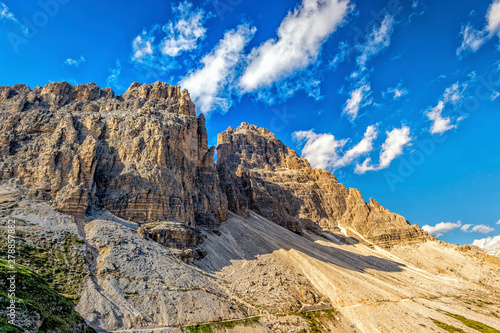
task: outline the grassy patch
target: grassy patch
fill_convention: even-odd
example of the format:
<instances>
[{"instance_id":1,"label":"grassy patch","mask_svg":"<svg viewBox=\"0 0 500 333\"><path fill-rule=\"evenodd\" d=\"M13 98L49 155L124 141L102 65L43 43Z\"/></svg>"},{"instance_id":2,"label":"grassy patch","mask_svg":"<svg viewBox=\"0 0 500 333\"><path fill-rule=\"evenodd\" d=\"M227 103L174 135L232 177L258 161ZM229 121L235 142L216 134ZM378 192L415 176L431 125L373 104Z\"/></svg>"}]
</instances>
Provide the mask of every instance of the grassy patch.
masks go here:
<instances>
[{"instance_id":1,"label":"grassy patch","mask_svg":"<svg viewBox=\"0 0 500 333\"><path fill-rule=\"evenodd\" d=\"M73 310L73 303L52 289L48 285L41 276L23 265L15 264L16 291L15 294L17 319L23 319L21 322L24 327L18 327L9 325L6 311L3 310L10 304L10 300L8 296L8 283L7 278L11 276L10 268L6 260L0 258L0 310L0 332L24 332L28 331L51 332L71 332L75 326L84 324L84 320L77 312ZM86 332L94 332L90 327ZM39 328L37 322L41 323Z\"/></svg>"},{"instance_id":2,"label":"grassy patch","mask_svg":"<svg viewBox=\"0 0 500 333\"><path fill-rule=\"evenodd\" d=\"M225 321L187 326L181 328L182 332L197 333L211 333L213 329L222 328L227 328L231 329L240 326L248 326L256 323L264 316L258 316L256 317L248 318L230 321ZM321 321L326 318L335 319L335 315L336 311L333 309L325 309L323 310L304 312L299 312L281 313L277 315L281 317L290 316L296 316L301 317L308 321L310 325L310 333L319 333L321 332L320 328L322 327Z\"/></svg>"},{"instance_id":3,"label":"grassy patch","mask_svg":"<svg viewBox=\"0 0 500 333\"><path fill-rule=\"evenodd\" d=\"M259 321L261 317L248 318L230 321L225 321L205 324L201 324L183 327L180 329L184 332L195 333L211 333L212 329L219 328L227 328L231 329L237 326L246 326L251 325Z\"/></svg>"},{"instance_id":4,"label":"grassy patch","mask_svg":"<svg viewBox=\"0 0 500 333\"><path fill-rule=\"evenodd\" d=\"M321 321L323 318L335 319L335 309L325 309L323 310L314 311L306 312L300 312L286 313L280 316L292 315L301 317L308 321L311 326L311 333L321 333L320 327L322 326Z\"/></svg>"},{"instance_id":5,"label":"grassy patch","mask_svg":"<svg viewBox=\"0 0 500 333\"><path fill-rule=\"evenodd\" d=\"M21 264L35 270L48 284L50 288L72 300L75 304L78 302L82 284L87 274L84 258L84 241L67 232L59 239L49 239L42 235L34 235L18 230L16 233L16 261ZM7 243L5 234L0 234L0 256L6 257L7 253Z\"/></svg>"},{"instance_id":6,"label":"grassy patch","mask_svg":"<svg viewBox=\"0 0 500 333\"><path fill-rule=\"evenodd\" d=\"M440 311L449 316L460 321L465 325L478 331L484 333L500 333L500 331L485 324L467 318L463 316L451 313L444 311Z\"/></svg>"},{"instance_id":7,"label":"grassy patch","mask_svg":"<svg viewBox=\"0 0 500 333\"><path fill-rule=\"evenodd\" d=\"M467 333L461 329L448 324L444 323L432 318L430 318L437 326L451 333Z\"/></svg>"}]
</instances>

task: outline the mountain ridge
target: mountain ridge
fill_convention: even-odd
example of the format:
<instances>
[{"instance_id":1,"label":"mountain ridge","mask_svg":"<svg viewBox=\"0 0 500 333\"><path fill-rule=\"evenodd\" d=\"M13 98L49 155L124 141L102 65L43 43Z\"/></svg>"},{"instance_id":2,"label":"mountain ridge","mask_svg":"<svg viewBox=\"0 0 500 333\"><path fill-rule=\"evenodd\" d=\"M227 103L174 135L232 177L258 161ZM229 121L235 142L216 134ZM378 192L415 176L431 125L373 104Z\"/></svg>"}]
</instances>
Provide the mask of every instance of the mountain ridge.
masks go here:
<instances>
[{"instance_id":1,"label":"mountain ridge","mask_svg":"<svg viewBox=\"0 0 500 333\"><path fill-rule=\"evenodd\" d=\"M498 330L500 295L500 260L470 248L438 241L400 215L390 212L373 199L366 203L358 190L341 185L331 172L313 168L267 129L244 123L219 134L217 144L218 162L214 161L215 147L209 147L204 114L198 115L187 91L161 82L150 84L133 83L123 95L115 96L113 90L92 84L72 86L65 81L31 89L24 85L0 88L0 252L7 253L9 221L17 221L16 238L20 262L43 276L55 291L69 295L87 324L99 331L137 331L180 332L206 322L212 332L425 332L437 327L433 319L467 331L465 324L448 316L444 312L459 314ZM36 318L23 311L31 328L38 325ZM305 315L303 309L313 309Z\"/></svg>"}]
</instances>

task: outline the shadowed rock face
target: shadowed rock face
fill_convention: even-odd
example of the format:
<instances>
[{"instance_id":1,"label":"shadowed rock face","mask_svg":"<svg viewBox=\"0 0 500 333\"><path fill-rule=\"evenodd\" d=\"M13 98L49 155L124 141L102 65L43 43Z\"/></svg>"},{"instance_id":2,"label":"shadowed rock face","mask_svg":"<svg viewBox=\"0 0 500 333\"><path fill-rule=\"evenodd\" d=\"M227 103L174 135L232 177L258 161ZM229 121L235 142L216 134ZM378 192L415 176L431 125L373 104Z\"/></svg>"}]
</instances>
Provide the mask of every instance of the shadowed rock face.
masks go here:
<instances>
[{"instance_id":1,"label":"shadowed rock face","mask_svg":"<svg viewBox=\"0 0 500 333\"><path fill-rule=\"evenodd\" d=\"M324 229L339 232L339 227L346 228L377 244L387 246L400 242L420 242L430 237L416 225L410 225L404 217L390 212L372 199L367 204L357 189L349 189L344 186L328 171L312 168L307 160L301 158L266 129L243 123L237 129L229 128L218 136L218 160L217 167L222 189L226 193L229 210L244 216L249 209L295 232L300 232L302 228L309 228L319 226Z\"/></svg>"},{"instance_id":2,"label":"shadowed rock face","mask_svg":"<svg viewBox=\"0 0 500 333\"><path fill-rule=\"evenodd\" d=\"M204 225L214 227L227 218L227 205L224 197L221 193L214 161L214 148L208 149L204 116L196 117L195 107L186 90L181 92L179 87L158 82L150 85L133 83L123 95L116 97L110 88L101 89L93 83L74 87L64 81L32 89L24 85L0 88L0 181L25 185L33 195L51 201L58 210L69 214L82 215L104 207L119 216L137 221L176 220L191 226Z\"/></svg>"}]
</instances>

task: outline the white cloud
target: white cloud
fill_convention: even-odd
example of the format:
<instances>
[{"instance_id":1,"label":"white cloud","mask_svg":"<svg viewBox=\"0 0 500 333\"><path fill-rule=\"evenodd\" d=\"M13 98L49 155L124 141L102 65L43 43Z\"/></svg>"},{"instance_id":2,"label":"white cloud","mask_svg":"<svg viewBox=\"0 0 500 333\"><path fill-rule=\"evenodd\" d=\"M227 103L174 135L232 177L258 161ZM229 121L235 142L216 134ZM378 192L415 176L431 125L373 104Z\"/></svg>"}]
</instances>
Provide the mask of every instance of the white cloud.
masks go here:
<instances>
[{"instance_id":1,"label":"white cloud","mask_svg":"<svg viewBox=\"0 0 500 333\"><path fill-rule=\"evenodd\" d=\"M370 90L370 84L367 83L368 79L366 64L371 58L379 53L390 45L390 40L394 27L394 16L386 15L380 25L381 26L374 26L370 33L365 37L366 41L364 43L356 45L355 48L360 54L356 58L356 63L358 67L351 75L350 78L356 81L351 90L350 96L344 105L343 114L348 115L350 121L353 122L356 118L360 108L372 104L372 100L368 99Z\"/></svg>"},{"instance_id":2,"label":"white cloud","mask_svg":"<svg viewBox=\"0 0 500 333\"><path fill-rule=\"evenodd\" d=\"M199 48L199 42L206 37L206 30L203 25L205 21L205 13L203 9L193 7L193 4L186 0L176 6L172 6L173 19L162 26L156 24L148 32L145 28L141 34L135 37L132 41L131 46L132 50L131 55L131 61L141 69L146 71L145 73L146 77L158 77L165 74L169 69L180 67L175 58L186 52L193 52Z\"/></svg>"},{"instance_id":3,"label":"white cloud","mask_svg":"<svg viewBox=\"0 0 500 333\"><path fill-rule=\"evenodd\" d=\"M489 32L491 34L497 33L497 35L500 31L500 0L496 0L491 4L489 8L486 16L487 18L487 23L488 21L486 28Z\"/></svg>"},{"instance_id":4,"label":"white cloud","mask_svg":"<svg viewBox=\"0 0 500 333\"><path fill-rule=\"evenodd\" d=\"M462 230L460 231L468 232L468 229L474 225L471 224L467 224L463 225L460 229Z\"/></svg>"},{"instance_id":5,"label":"white cloud","mask_svg":"<svg viewBox=\"0 0 500 333\"><path fill-rule=\"evenodd\" d=\"M500 219L495 223L498 225L500 225Z\"/></svg>"},{"instance_id":6,"label":"white cloud","mask_svg":"<svg viewBox=\"0 0 500 333\"><path fill-rule=\"evenodd\" d=\"M403 148L408 145L409 145L412 139L410 136L410 128L407 126L403 126L400 128L395 128L389 132L390 131L386 131L387 137L382 147L379 158L379 165L375 166L371 164L371 158L366 158L364 162L360 165L358 164L355 169L356 173L360 174L364 173L368 171L375 171L383 169L389 167L392 161L403 153Z\"/></svg>"},{"instance_id":7,"label":"white cloud","mask_svg":"<svg viewBox=\"0 0 500 333\"><path fill-rule=\"evenodd\" d=\"M485 234L489 233L493 231L495 229L485 225L475 225L471 230L471 232L477 232Z\"/></svg>"},{"instance_id":8,"label":"white cloud","mask_svg":"<svg viewBox=\"0 0 500 333\"><path fill-rule=\"evenodd\" d=\"M253 37L255 33L256 29L245 25L239 25L237 28L226 32L223 38L215 48L201 60L203 67L191 73L180 81L180 85L189 91L196 105L202 113L208 114L217 107L226 112L231 104L229 97L224 98L220 96L221 92L225 89L228 83L234 79L235 71L235 67L242 58L244 48Z\"/></svg>"},{"instance_id":9,"label":"white cloud","mask_svg":"<svg viewBox=\"0 0 500 333\"><path fill-rule=\"evenodd\" d=\"M116 67L114 68L110 68L110 74L107 79L106 82L108 86L120 89L123 87L119 84L119 77L121 73L121 65L119 61L117 59L116 63Z\"/></svg>"},{"instance_id":10,"label":"white cloud","mask_svg":"<svg viewBox=\"0 0 500 333\"><path fill-rule=\"evenodd\" d=\"M133 40L132 45L133 54L132 57L132 61L143 62L147 58L153 56L153 43L155 39L152 35L147 34L146 30L143 30L142 34L138 36Z\"/></svg>"},{"instance_id":11,"label":"white cloud","mask_svg":"<svg viewBox=\"0 0 500 333\"><path fill-rule=\"evenodd\" d=\"M18 25L24 33L28 33L28 28L24 25L18 20L10 9L2 2L0 2L0 21L3 20L10 21Z\"/></svg>"},{"instance_id":12,"label":"white cloud","mask_svg":"<svg viewBox=\"0 0 500 333\"><path fill-rule=\"evenodd\" d=\"M435 225L436 226L425 225L421 228L426 231L430 234L436 237L438 237L444 234L445 233L457 228L461 227L462 225L461 221L457 221L456 223L448 222L441 222Z\"/></svg>"},{"instance_id":13,"label":"white cloud","mask_svg":"<svg viewBox=\"0 0 500 333\"><path fill-rule=\"evenodd\" d=\"M78 67L78 66L86 61L83 55L80 58L76 59L72 59L70 58L66 59L64 63L69 66L71 66Z\"/></svg>"},{"instance_id":14,"label":"white cloud","mask_svg":"<svg viewBox=\"0 0 500 333\"><path fill-rule=\"evenodd\" d=\"M172 8L175 17L175 21L170 21L161 28L168 35L162 41L160 45L161 53L171 57L175 57L186 51L190 51L196 49L197 47L198 40L203 40L206 36L206 30L203 25L204 21L204 11L199 8L194 11L192 3L187 0Z\"/></svg>"},{"instance_id":15,"label":"white cloud","mask_svg":"<svg viewBox=\"0 0 500 333\"><path fill-rule=\"evenodd\" d=\"M388 14L384 18L381 24L378 28L374 27L372 31L366 37L366 42L357 46L357 50L362 53L356 58L356 61L359 66L361 70L364 70L367 62L370 58L379 53L390 45L390 38L393 32L394 28L394 18Z\"/></svg>"},{"instance_id":16,"label":"white cloud","mask_svg":"<svg viewBox=\"0 0 500 333\"><path fill-rule=\"evenodd\" d=\"M343 21L350 9L349 0L303 0L302 4L289 13L282 21L277 32L278 38L268 40L253 50L248 57L248 65L243 74L239 83L244 92L250 92L272 84L290 75L296 71L304 69L316 60L322 44L336 29Z\"/></svg>"},{"instance_id":17,"label":"white cloud","mask_svg":"<svg viewBox=\"0 0 500 333\"><path fill-rule=\"evenodd\" d=\"M461 57L465 53L472 52L476 52L483 44L496 35L500 37L500 0L495 0L490 6L486 14L486 24L482 30L477 29L470 23L462 27L461 33L462 37L462 42L460 46L457 50L457 55Z\"/></svg>"},{"instance_id":18,"label":"white cloud","mask_svg":"<svg viewBox=\"0 0 500 333\"><path fill-rule=\"evenodd\" d=\"M343 114L347 115L352 123L356 119L360 108L365 106L371 104L371 100L365 101L366 97L369 95L370 89L370 84L365 84L351 91L351 95L344 105Z\"/></svg>"},{"instance_id":19,"label":"white cloud","mask_svg":"<svg viewBox=\"0 0 500 333\"><path fill-rule=\"evenodd\" d=\"M429 120L434 122L433 123L430 129L430 133L435 134L441 134L451 129L456 128L456 125L451 125L451 121L450 117L443 117L442 114L445 104L443 101L439 101L437 106L433 108L425 113Z\"/></svg>"},{"instance_id":20,"label":"white cloud","mask_svg":"<svg viewBox=\"0 0 500 333\"><path fill-rule=\"evenodd\" d=\"M347 140L336 140L332 134L317 134L312 130L307 131L300 131L293 134L294 139L298 141L305 141L305 144L302 150L301 156L307 159L313 167L317 168L326 169L332 165L332 161L338 160L338 149L342 148L346 144Z\"/></svg>"},{"instance_id":21,"label":"white cloud","mask_svg":"<svg viewBox=\"0 0 500 333\"><path fill-rule=\"evenodd\" d=\"M403 87L402 86L400 82L396 87L392 87L388 88L386 92L383 92L383 96L389 95L392 96L393 100L397 100L401 98L409 93L408 89L407 89Z\"/></svg>"},{"instance_id":22,"label":"white cloud","mask_svg":"<svg viewBox=\"0 0 500 333\"><path fill-rule=\"evenodd\" d=\"M376 125L370 125L367 129L362 140L352 148L345 151L341 157L340 154L342 149L347 144L348 140L336 140L334 136L328 133L322 134L316 134L313 130L305 131L294 132L293 137L296 141L305 143L301 153L302 157L307 159L314 168L328 169L332 171L351 164L359 157L368 153L373 150L373 142L377 137L378 133Z\"/></svg>"},{"instance_id":23,"label":"white cloud","mask_svg":"<svg viewBox=\"0 0 500 333\"><path fill-rule=\"evenodd\" d=\"M441 98L436 106L426 111L425 114L432 123L430 130L429 130L431 134L441 134L449 130L457 127L457 124L462 118L457 119L456 123L452 125L452 121L450 117L444 117L442 114L447 104L450 103L456 105L461 102L464 97L464 92L467 87L467 83L460 84L457 82L451 86L446 88Z\"/></svg>"},{"instance_id":24,"label":"white cloud","mask_svg":"<svg viewBox=\"0 0 500 333\"><path fill-rule=\"evenodd\" d=\"M478 30L469 23L468 25L462 26L462 29L460 33L462 36L462 42L459 48L457 49L456 53L460 58L464 54L470 52L475 52L486 42L488 38L487 34L485 30Z\"/></svg>"},{"instance_id":25,"label":"white cloud","mask_svg":"<svg viewBox=\"0 0 500 333\"><path fill-rule=\"evenodd\" d=\"M472 245L477 246L486 250L491 250L489 251L496 250L500 250L500 235L499 235L492 237L488 237L481 239L477 239L473 241Z\"/></svg>"}]
</instances>

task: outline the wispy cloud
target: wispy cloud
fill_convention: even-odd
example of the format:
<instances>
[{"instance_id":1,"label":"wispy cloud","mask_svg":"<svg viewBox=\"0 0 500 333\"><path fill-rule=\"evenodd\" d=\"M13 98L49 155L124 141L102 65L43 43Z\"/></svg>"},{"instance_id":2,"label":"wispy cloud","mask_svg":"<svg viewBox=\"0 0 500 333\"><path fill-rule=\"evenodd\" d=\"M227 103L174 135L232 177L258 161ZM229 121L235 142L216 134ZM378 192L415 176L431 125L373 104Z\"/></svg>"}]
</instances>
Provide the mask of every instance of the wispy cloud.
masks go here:
<instances>
[{"instance_id":1,"label":"wispy cloud","mask_svg":"<svg viewBox=\"0 0 500 333\"><path fill-rule=\"evenodd\" d=\"M162 74L169 69L177 67L178 65L175 59L184 53L199 51L200 41L206 38L206 29L204 25L206 18L206 14L204 10L200 8L194 8L193 4L186 0L176 6L172 6L173 19L162 26L158 24L153 26L149 31L145 29L137 36L132 41L131 45L132 49L131 58L132 63L142 68L148 70L149 75L157 75Z\"/></svg>"},{"instance_id":2,"label":"wispy cloud","mask_svg":"<svg viewBox=\"0 0 500 333\"><path fill-rule=\"evenodd\" d=\"M17 19L12 11L2 2L0 2L0 21L5 20L5 21L9 21L14 23L20 27L23 33L28 33L28 28Z\"/></svg>"},{"instance_id":3,"label":"wispy cloud","mask_svg":"<svg viewBox=\"0 0 500 333\"><path fill-rule=\"evenodd\" d=\"M392 34L394 30L394 17L390 15L386 15L383 20L379 27L374 26L371 32L366 37L366 42L362 44L357 45L356 48L361 54L357 56L356 61L361 71L365 70L367 62L374 56L378 54L383 50L387 48L390 44L390 39Z\"/></svg>"},{"instance_id":4,"label":"wispy cloud","mask_svg":"<svg viewBox=\"0 0 500 333\"><path fill-rule=\"evenodd\" d=\"M301 155L309 161L313 167L318 168L327 169L332 171L350 165L359 157L365 155L373 150L373 141L377 138L378 132L376 125L372 125L367 128L361 141L353 147L344 152L342 150L350 140L339 140L335 139L334 135L328 133L318 134L312 130L295 132L293 135L294 140L304 144Z\"/></svg>"},{"instance_id":5,"label":"wispy cloud","mask_svg":"<svg viewBox=\"0 0 500 333\"><path fill-rule=\"evenodd\" d=\"M257 30L247 25L241 25L234 29L226 32L223 38L215 48L201 60L203 67L191 73L180 82L181 86L187 88L199 110L205 114L208 114L216 108L227 111L231 104L231 98L227 94L228 93L227 84L234 79L236 66L241 59L243 55L244 48L253 37ZM221 96L222 91L227 91L225 96Z\"/></svg>"},{"instance_id":6,"label":"wispy cloud","mask_svg":"<svg viewBox=\"0 0 500 333\"><path fill-rule=\"evenodd\" d=\"M500 225L500 219L495 223L498 225Z\"/></svg>"},{"instance_id":7,"label":"wispy cloud","mask_svg":"<svg viewBox=\"0 0 500 333\"><path fill-rule=\"evenodd\" d=\"M499 235L492 237L488 237L480 239L475 239L472 244L472 245L477 246L486 250L500 250L500 235Z\"/></svg>"},{"instance_id":8,"label":"wispy cloud","mask_svg":"<svg viewBox=\"0 0 500 333\"><path fill-rule=\"evenodd\" d=\"M386 15L379 26L374 25L371 31L365 36L365 42L354 46L359 55L356 58L357 69L351 73L350 78L355 82L351 85L350 92L350 96L344 105L343 110L343 114L347 115L352 123L357 118L360 108L372 104L372 100L370 97L370 85L368 79L369 74L367 70L367 64L370 59L384 50L390 45L391 36L394 30L395 21L394 17L390 15ZM345 54L341 54L341 58L335 60L335 65L341 60L345 58Z\"/></svg>"},{"instance_id":9,"label":"wispy cloud","mask_svg":"<svg viewBox=\"0 0 500 333\"><path fill-rule=\"evenodd\" d=\"M475 225L471 230L471 232L477 232L485 234L489 233L493 231L495 229L485 225Z\"/></svg>"},{"instance_id":10,"label":"wispy cloud","mask_svg":"<svg viewBox=\"0 0 500 333\"><path fill-rule=\"evenodd\" d=\"M474 226L471 224L467 224L463 225L460 229L461 229L461 231L465 232L469 232L467 231L471 228L470 227Z\"/></svg>"},{"instance_id":11,"label":"wispy cloud","mask_svg":"<svg viewBox=\"0 0 500 333\"><path fill-rule=\"evenodd\" d=\"M85 62L86 62L86 60L83 55L81 57L76 59L72 59L70 58L66 59L64 63L69 66L77 67L81 64Z\"/></svg>"},{"instance_id":12,"label":"wispy cloud","mask_svg":"<svg viewBox=\"0 0 500 333\"><path fill-rule=\"evenodd\" d=\"M343 110L343 114L347 115L351 122L357 118L360 108L371 104L371 99L369 99L370 88L370 84L364 84L351 91L350 97L344 105Z\"/></svg>"},{"instance_id":13,"label":"wispy cloud","mask_svg":"<svg viewBox=\"0 0 500 333\"><path fill-rule=\"evenodd\" d=\"M495 229L488 226L483 224L477 225L470 224L466 224L461 227L461 231L470 233L475 232L486 234L491 232Z\"/></svg>"},{"instance_id":14,"label":"wispy cloud","mask_svg":"<svg viewBox=\"0 0 500 333\"><path fill-rule=\"evenodd\" d=\"M186 0L177 6L172 8L174 14L175 20L169 22L162 27L162 29L167 35L162 41L160 45L162 54L172 57L176 57L185 51L190 51L196 49L199 40L203 40L206 36L206 30L203 25L205 20L205 13L202 8L193 9L193 4Z\"/></svg>"},{"instance_id":15,"label":"wispy cloud","mask_svg":"<svg viewBox=\"0 0 500 333\"><path fill-rule=\"evenodd\" d=\"M387 137L382 147L379 158L379 165L377 166L373 165L370 157L366 158L361 165L358 164L355 169L355 173L362 174L368 171L375 171L383 169L389 167L392 161L403 153L404 147L410 144L412 140L410 133L410 128L407 126L403 126L400 128L395 128L390 131L386 131Z\"/></svg>"},{"instance_id":16,"label":"wispy cloud","mask_svg":"<svg viewBox=\"0 0 500 333\"><path fill-rule=\"evenodd\" d=\"M398 100L409 93L408 89L404 88L401 83L397 83L399 84L395 87L389 87L386 91L382 93L384 97L387 96L392 96L392 99L396 101L397 100Z\"/></svg>"},{"instance_id":17,"label":"wispy cloud","mask_svg":"<svg viewBox=\"0 0 500 333\"><path fill-rule=\"evenodd\" d=\"M436 237L440 237L441 236L445 233L460 227L462 226L462 224L460 220L455 223L451 222L442 222L438 223L434 226L429 225L425 225L421 228L426 231L430 234Z\"/></svg>"},{"instance_id":18,"label":"wispy cloud","mask_svg":"<svg viewBox=\"0 0 500 333\"><path fill-rule=\"evenodd\" d=\"M426 111L425 114L432 123L429 132L432 134L440 134L444 133L449 130L457 127L457 123L463 118L458 118L453 125L451 118L443 116L443 112L447 104L450 103L456 106L464 97L464 92L468 85L467 83L462 83L456 82L451 86L445 89L445 91L435 107L433 107Z\"/></svg>"},{"instance_id":19,"label":"wispy cloud","mask_svg":"<svg viewBox=\"0 0 500 333\"><path fill-rule=\"evenodd\" d=\"M486 14L486 24L483 29L477 29L473 24L469 22L465 25L463 25L460 34L462 37L462 42L456 52L459 57L461 57L470 52L476 52L482 45L495 36L500 36L500 0L495 0L490 6Z\"/></svg>"},{"instance_id":20,"label":"wispy cloud","mask_svg":"<svg viewBox=\"0 0 500 333\"><path fill-rule=\"evenodd\" d=\"M114 88L118 89L122 89L122 87L120 83L119 84L119 79L121 72L121 68L122 70L121 64L119 60L116 61L116 65L114 68L110 68L110 74L107 79L106 82L108 86Z\"/></svg>"},{"instance_id":21,"label":"wispy cloud","mask_svg":"<svg viewBox=\"0 0 500 333\"><path fill-rule=\"evenodd\" d=\"M147 59L153 55L153 44L155 37L148 34L146 30L142 30L144 31L134 39L132 43L132 51L133 49L132 61L135 61L143 63Z\"/></svg>"},{"instance_id":22,"label":"wispy cloud","mask_svg":"<svg viewBox=\"0 0 500 333\"><path fill-rule=\"evenodd\" d=\"M323 43L336 29L343 21L351 7L348 0L303 0L302 4L287 14L277 31L278 38L268 40L253 50L248 57L248 64L240 80L239 84L244 92L251 92L263 87L268 86L296 72L305 68L316 60Z\"/></svg>"}]
</instances>

